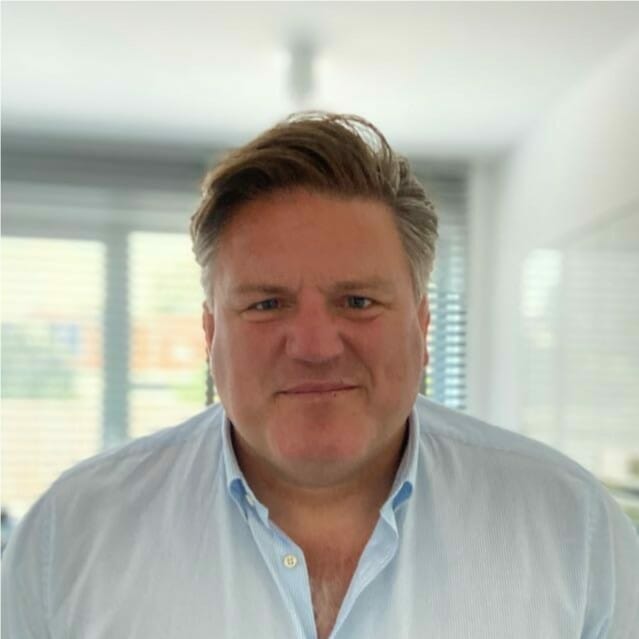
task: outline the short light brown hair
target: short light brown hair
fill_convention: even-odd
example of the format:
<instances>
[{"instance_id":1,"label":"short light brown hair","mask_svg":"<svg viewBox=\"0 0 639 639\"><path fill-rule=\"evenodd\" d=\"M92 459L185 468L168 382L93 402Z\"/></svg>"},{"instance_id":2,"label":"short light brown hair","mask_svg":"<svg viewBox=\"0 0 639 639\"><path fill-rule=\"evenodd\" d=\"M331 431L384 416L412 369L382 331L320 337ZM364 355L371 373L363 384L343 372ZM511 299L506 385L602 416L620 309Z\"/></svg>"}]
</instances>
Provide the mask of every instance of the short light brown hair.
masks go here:
<instances>
[{"instance_id":1,"label":"short light brown hair","mask_svg":"<svg viewBox=\"0 0 639 639\"><path fill-rule=\"evenodd\" d=\"M394 213L398 231L409 262L416 298L425 295L434 260L437 235L437 217L432 204L421 185L413 174L407 160L394 152L380 131L361 117L320 112L306 112L292 115L244 146L229 153L204 179L202 202L191 220L190 229L195 257L201 268L201 280L209 307L212 302L211 271L222 232L236 211L243 204L279 191L303 188L313 192L347 198L373 199L386 203Z\"/></svg>"}]
</instances>

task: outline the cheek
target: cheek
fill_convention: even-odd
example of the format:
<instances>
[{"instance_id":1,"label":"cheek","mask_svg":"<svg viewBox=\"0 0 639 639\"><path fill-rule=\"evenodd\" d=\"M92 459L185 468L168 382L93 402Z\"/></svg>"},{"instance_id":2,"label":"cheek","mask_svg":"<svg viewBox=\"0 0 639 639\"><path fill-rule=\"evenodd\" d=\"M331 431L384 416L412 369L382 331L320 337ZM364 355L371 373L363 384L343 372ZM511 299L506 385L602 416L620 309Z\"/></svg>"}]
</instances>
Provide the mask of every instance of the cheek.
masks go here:
<instances>
[{"instance_id":1,"label":"cheek","mask_svg":"<svg viewBox=\"0 0 639 639\"><path fill-rule=\"evenodd\" d=\"M234 379L238 363L238 359L243 356L236 346L233 334L226 323L222 321L216 321L216 330L212 341L209 360L216 389L223 401L229 399L229 391L235 387L236 383Z\"/></svg>"},{"instance_id":2,"label":"cheek","mask_svg":"<svg viewBox=\"0 0 639 639\"><path fill-rule=\"evenodd\" d=\"M270 349L269 340L264 338L263 332L256 331L250 326L236 325L228 323L223 323L216 331L211 350L211 364L215 381L219 388L226 390L227 396L236 391L243 394L243 402L247 401L246 388L260 385L267 380L271 369L269 355Z\"/></svg>"},{"instance_id":3,"label":"cheek","mask_svg":"<svg viewBox=\"0 0 639 639\"><path fill-rule=\"evenodd\" d=\"M387 386L394 385L401 385L411 389L413 382L418 383L423 366L424 345L422 333L416 320L403 323L386 332L385 336L377 341L378 356L381 363L385 382Z\"/></svg>"}]
</instances>

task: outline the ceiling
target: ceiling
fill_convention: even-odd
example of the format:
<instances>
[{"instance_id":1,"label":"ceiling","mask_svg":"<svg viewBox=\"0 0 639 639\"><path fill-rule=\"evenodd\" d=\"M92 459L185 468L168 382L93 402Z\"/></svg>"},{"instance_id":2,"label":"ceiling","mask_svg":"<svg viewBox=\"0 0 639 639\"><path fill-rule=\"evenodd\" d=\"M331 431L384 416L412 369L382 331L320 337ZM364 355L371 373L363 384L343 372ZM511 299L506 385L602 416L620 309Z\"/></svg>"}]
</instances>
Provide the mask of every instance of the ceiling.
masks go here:
<instances>
[{"instance_id":1,"label":"ceiling","mask_svg":"<svg viewBox=\"0 0 639 639\"><path fill-rule=\"evenodd\" d=\"M295 110L317 108L361 114L377 124L397 148L429 157L471 158L499 153L513 144L570 90L632 38L639 38L639 2L444 2L402 3L292 2L2 2L2 116L4 132L42 133L70 137L112 137L155 142L222 146L243 141ZM311 65L299 67L298 93L308 82L311 94L305 98L294 97L291 87L291 49L294 45L312 51Z\"/></svg>"}]
</instances>

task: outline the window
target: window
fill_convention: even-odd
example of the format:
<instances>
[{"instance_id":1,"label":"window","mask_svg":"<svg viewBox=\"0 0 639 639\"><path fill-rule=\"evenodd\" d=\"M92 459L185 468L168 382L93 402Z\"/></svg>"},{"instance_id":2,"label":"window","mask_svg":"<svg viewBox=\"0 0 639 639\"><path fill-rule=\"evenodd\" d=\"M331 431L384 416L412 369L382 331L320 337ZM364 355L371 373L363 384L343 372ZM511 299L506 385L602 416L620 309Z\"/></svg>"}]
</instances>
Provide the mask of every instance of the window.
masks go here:
<instances>
[{"instance_id":1,"label":"window","mask_svg":"<svg viewBox=\"0 0 639 639\"><path fill-rule=\"evenodd\" d=\"M129 281L130 299L130 341L128 402L130 410L128 436L137 437L157 430L158 426L175 424L200 411L204 407L207 369L203 333L200 321L202 294L199 279L199 269L192 256L190 238L185 234L169 234L136 232L129 235L130 272Z\"/></svg>"},{"instance_id":2,"label":"window","mask_svg":"<svg viewBox=\"0 0 639 639\"><path fill-rule=\"evenodd\" d=\"M597 227L591 227L549 249L535 251L528 257L523 279L523 318L524 378L523 417L524 433L563 451L599 477L607 485L639 527L639 437L636 430L639 419L639 396L636 389L639 376L639 336L637 332L637 318L639 314L639 252L639 210L630 209L622 211Z\"/></svg>"},{"instance_id":3,"label":"window","mask_svg":"<svg viewBox=\"0 0 639 639\"><path fill-rule=\"evenodd\" d=\"M426 176L422 179L439 215L439 237L436 261L429 288L429 300L431 312L431 323L428 337L429 363L427 367L424 389L425 394L435 400L452 408L463 410L466 406L466 277L467 231L465 185L463 176Z\"/></svg>"},{"instance_id":4,"label":"window","mask_svg":"<svg viewBox=\"0 0 639 639\"><path fill-rule=\"evenodd\" d=\"M104 296L104 248L99 242L33 238L8 237L2 239L3 293L2 352L2 404L1 411L3 428L2 465L3 500L15 514L23 514L38 495L67 467L95 453L101 445L103 376L102 345L102 319Z\"/></svg>"}]
</instances>

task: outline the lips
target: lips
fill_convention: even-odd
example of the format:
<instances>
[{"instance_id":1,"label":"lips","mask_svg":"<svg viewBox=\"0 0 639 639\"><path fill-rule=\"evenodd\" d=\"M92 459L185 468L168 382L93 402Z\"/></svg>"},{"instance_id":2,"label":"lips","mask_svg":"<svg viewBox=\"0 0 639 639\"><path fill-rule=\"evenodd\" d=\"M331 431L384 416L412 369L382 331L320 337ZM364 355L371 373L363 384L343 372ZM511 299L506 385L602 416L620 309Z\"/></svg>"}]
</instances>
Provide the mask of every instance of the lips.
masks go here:
<instances>
[{"instance_id":1,"label":"lips","mask_svg":"<svg viewBox=\"0 0 639 639\"><path fill-rule=\"evenodd\" d=\"M322 383L315 382L303 383L285 389L281 392L285 394L310 394L327 393L350 390L351 390L357 387L355 385L332 382L324 382Z\"/></svg>"}]
</instances>

